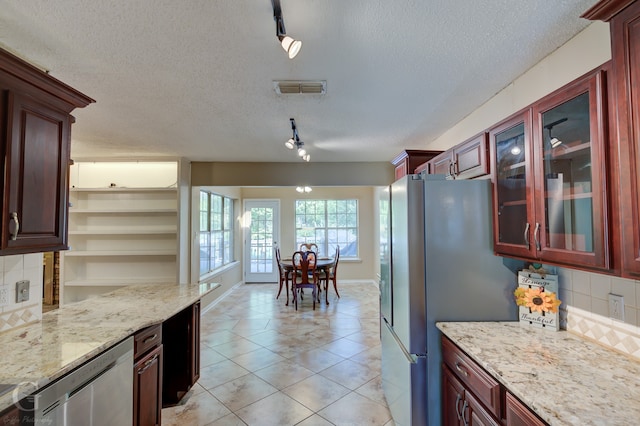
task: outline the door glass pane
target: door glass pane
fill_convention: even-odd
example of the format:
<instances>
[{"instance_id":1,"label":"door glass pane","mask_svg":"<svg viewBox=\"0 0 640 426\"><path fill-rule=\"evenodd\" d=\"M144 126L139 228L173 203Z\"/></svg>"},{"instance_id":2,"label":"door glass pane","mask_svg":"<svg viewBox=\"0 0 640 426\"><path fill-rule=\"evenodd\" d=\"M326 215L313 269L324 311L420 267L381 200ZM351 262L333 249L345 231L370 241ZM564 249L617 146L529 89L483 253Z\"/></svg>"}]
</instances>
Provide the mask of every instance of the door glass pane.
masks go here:
<instances>
[{"instance_id":1,"label":"door glass pane","mask_svg":"<svg viewBox=\"0 0 640 426\"><path fill-rule=\"evenodd\" d=\"M545 210L546 228L546 246L552 248L593 253L594 226L593 221L591 152L589 93L584 93L542 114L542 121L544 136Z\"/></svg>"},{"instance_id":2,"label":"door glass pane","mask_svg":"<svg viewBox=\"0 0 640 426\"><path fill-rule=\"evenodd\" d=\"M525 238L527 219L526 186L525 153L525 130L524 123L519 124L500 133L496 134L495 139L496 153L498 218L499 234L498 238L500 243L526 245Z\"/></svg>"},{"instance_id":3,"label":"door glass pane","mask_svg":"<svg viewBox=\"0 0 640 426\"><path fill-rule=\"evenodd\" d=\"M251 208L251 223L250 234L251 238L250 263L250 273L273 273L273 208Z\"/></svg>"}]
</instances>

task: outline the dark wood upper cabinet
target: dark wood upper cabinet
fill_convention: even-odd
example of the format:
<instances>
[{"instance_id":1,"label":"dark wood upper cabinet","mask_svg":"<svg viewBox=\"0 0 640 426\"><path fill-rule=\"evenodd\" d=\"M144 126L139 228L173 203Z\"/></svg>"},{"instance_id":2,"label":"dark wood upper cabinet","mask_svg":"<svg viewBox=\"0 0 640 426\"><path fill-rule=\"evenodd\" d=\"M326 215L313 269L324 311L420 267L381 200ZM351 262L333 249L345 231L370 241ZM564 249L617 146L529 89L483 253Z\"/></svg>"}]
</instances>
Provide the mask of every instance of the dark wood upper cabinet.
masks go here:
<instances>
[{"instance_id":1,"label":"dark wood upper cabinet","mask_svg":"<svg viewBox=\"0 0 640 426\"><path fill-rule=\"evenodd\" d=\"M605 65L587 74L538 101L529 108L492 128L490 133L494 189L495 251L500 254L553 264L568 265L606 271L611 269L609 218L609 201L607 171L607 141L606 74L610 64Z\"/></svg>"},{"instance_id":2,"label":"dark wood upper cabinet","mask_svg":"<svg viewBox=\"0 0 640 426\"><path fill-rule=\"evenodd\" d=\"M610 27L611 31L613 67L614 71L616 102L618 110L617 121L620 154L619 152L620 195L621 261L622 275L631 278L640 279L640 2L635 2L611 19Z\"/></svg>"},{"instance_id":3,"label":"dark wood upper cabinet","mask_svg":"<svg viewBox=\"0 0 640 426\"><path fill-rule=\"evenodd\" d=\"M418 173L424 170L424 165L430 160L442 152L442 151L407 150L406 150L404 150L390 162L395 166L395 181L406 175L411 174Z\"/></svg>"},{"instance_id":4,"label":"dark wood upper cabinet","mask_svg":"<svg viewBox=\"0 0 640 426\"><path fill-rule=\"evenodd\" d=\"M526 258L536 258L535 246L532 242L532 230L531 225L534 221L534 209L533 172L531 156L532 139L531 134L531 110L525 110L510 117L494 126L489 132L492 177L494 194L493 200L494 206L494 250L500 254Z\"/></svg>"},{"instance_id":5,"label":"dark wood upper cabinet","mask_svg":"<svg viewBox=\"0 0 640 426\"><path fill-rule=\"evenodd\" d=\"M68 179L70 156L70 130L74 120L70 113L76 108L85 106L94 101L23 61L0 49L0 133L3 161L2 223L1 227L0 255L62 250L67 248Z\"/></svg>"},{"instance_id":6,"label":"dark wood upper cabinet","mask_svg":"<svg viewBox=\"0 0 640 426\"><path fill-rule=\"evenodd\" d=\"M452 179L470 179L488 175L490 170L488 154L489 150L488 139L488 135L485 131L463 142L448 150L429 161L429 174L443 174Z\"/></svg>"},{"instance_id":7,"label":"dark wood upper cabinet","mask_svg":"<svg viewBox=\"0 0 640 426\"><path fill-rule=\"evenodd\" d=\"M610 268L609 224L606 146L608 147L606 95L606 66L586 75L533 105L535 189L535 226L539 231L533 235L538 257L544 261L597 268L605 270Z\"/></svg>"},{"instance_id":8,"label":"dark wood upper cabinet","mask_svg":"<svg viewBox=\"0 0 640 426\"><path fill-rule=\"evenodd\" d=\"M610 21L612 52L612 73L616 111L615 120L617 143L613 144L619 150L612 155L618 162L614 175L619 179L617 198L619 205L617 217L620 229L613 238L620 247L621 276L636 279L640 278L640 2L636 1L607 0L598 2L582 16L588 19Z\"/></svg>"}]
</instances>

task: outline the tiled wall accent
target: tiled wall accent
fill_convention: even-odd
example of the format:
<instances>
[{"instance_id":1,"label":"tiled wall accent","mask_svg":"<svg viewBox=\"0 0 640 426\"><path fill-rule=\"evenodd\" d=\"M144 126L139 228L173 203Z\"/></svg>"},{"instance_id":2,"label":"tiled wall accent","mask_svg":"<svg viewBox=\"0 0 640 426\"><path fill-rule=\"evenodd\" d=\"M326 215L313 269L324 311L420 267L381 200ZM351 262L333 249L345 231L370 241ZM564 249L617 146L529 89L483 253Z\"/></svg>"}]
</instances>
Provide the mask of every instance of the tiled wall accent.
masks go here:
<instances>
[{"instance_id":1,"label":"tiled wall accent","mask_svg":"<svg viewBox=\"0 0 640 426\"><path fill-rule=\"evenodd\" d=\"M43 258L41 253L9 256L0 256L0 275L2 279L0 286L0 292L6 299L7 303L0 306L0 332L8 330L22 325L40 320L42 315ZM15 283L25 279L30 281L30 296L28 301L15 304Z\"/></svg>"},{"instance_id":2,"label":"tiled wall accent","mask_svg":"<svg viewBox=\"0 0 640 426\"><path fill-rule=\"evenodd\" d=\"M590 339L640 360L640 328L632 325L598 315L572 306L567 306L567 330Z\"/></svg>"},{"instance_id":3,"label":"tiled wall accent","mask_svg":"<svg viewBox=\"0 0 640 426\"><path fill-rule=\"evenodd\" d=\"M627 279L563 268L557 268L556 272L559 277L559 297L562 301L560 313L560 326L564 329L586 337L624 353L640 359L640 281ZM609 317L608 293L622 295L624 299L624 308L625 322L614 320Z\"/></svg>"},{"instance_id":4,"label":"tiled wall accent","mask_svg":"<svg viewBox=\"0 0 640 426\"><path fill-rule=\"evenodd\" d=\"M559 296L565 306L569 305L604 317L609 319L609 310L608 293L622 295L624 299L624 307L625 323L634 326L640 326L640 281L627 279L563 268L556 268L559 276Z\"/></svg>"}]
</instances>

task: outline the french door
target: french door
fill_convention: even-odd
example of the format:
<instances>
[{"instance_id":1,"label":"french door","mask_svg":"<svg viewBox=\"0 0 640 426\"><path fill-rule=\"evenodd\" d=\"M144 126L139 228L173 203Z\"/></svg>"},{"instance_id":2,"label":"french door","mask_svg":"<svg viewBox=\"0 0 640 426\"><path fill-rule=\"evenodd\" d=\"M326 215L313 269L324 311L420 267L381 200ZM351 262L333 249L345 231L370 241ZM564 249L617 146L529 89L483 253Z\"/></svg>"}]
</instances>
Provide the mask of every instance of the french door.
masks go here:
<instances>
[{"instance_id":1,"label":"french door","mask_svg":"<svg viewBox=\"0 0 640 426\"><path fill-rule=\"evenodd\" d=\"M245 200L244 205L244 283L271 283L278 282L278 270L275 260L274 246L279 240L280 207L279 200Z\"/></svg>"}]
</instances>

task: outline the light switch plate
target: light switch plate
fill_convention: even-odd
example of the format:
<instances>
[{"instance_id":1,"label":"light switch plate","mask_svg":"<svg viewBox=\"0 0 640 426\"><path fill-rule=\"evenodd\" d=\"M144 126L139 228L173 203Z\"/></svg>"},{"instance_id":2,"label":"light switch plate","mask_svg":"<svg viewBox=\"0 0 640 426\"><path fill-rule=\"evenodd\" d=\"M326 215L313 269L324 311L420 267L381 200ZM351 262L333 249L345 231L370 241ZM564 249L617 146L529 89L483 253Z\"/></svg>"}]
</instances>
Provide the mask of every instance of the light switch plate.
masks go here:
<instances>
[{"instance_id":1,"label":"light switch plate","mask_svg":"<svg viewBox=\"0 0 640 426\"><path fill-rule=\"evenodd\" d=\"M29 300L29 284L30 284L29 280L21 280L16 283L16 303L24 302Z\"/></svg>"},{"instance_id":2,"label":"light switch plate","mask_svg":"<svg viewBox=\"0 0 640 426\"><path fill-rule=\"evenodd\" d=\"M620 321L624 321L624 301L623 296L609 293L608 297L609 301L609 317Z\"/></svg>"}]
</instances>

